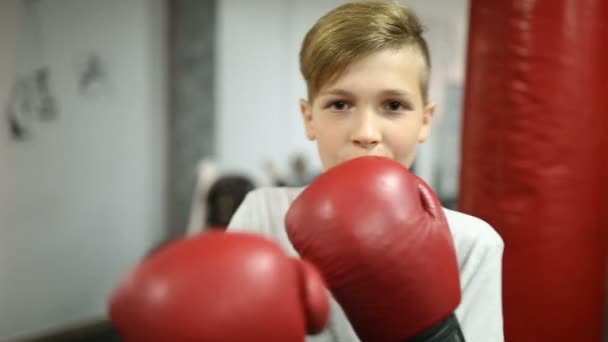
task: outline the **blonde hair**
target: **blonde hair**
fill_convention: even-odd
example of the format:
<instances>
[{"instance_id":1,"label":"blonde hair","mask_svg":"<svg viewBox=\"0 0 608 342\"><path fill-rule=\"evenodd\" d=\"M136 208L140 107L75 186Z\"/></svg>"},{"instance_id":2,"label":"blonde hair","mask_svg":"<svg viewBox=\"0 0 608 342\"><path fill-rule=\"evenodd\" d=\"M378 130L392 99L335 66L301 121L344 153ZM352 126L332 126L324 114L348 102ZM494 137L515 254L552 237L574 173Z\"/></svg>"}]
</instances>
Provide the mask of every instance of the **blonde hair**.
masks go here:
<instances>
[{"instance_id":1,"label":"blonde hair","mask_svg":"<svg viewBox=\"0 0 608 342\"><path fill-rule=\"evenodd\" d=\"M336 8L319 19L306 35L303 41L300 53L300 69L308 87L308 96L311 102L324 85L335 80L353 62L372 53L387 49L395 49L410 48L421 56L424 64L421 71L420 80L421 93L425 104L427 100L431 64L427 43L422 36L424 29L415 13L410 9L395 2L381 1L348 2Z\"/></svg>"}]
</instances>

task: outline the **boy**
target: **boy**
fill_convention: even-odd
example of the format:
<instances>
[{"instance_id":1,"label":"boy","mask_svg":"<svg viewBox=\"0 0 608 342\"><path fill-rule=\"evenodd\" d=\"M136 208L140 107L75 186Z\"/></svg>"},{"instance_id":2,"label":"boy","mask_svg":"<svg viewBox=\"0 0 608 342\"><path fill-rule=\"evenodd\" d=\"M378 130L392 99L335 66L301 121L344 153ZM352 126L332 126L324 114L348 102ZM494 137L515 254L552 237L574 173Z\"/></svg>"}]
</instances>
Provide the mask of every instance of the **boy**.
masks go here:
<instances>
[{"instance_id":1,"label":"boy","mask_svg":"<svg viewBox=\"0 0 608 342\"><path fill-rule=\"evenodd\" d=\"M408 167L413 163L417 144L422 143L428 138L436 104L428 101L428 83L430 71L430 59L421 24L411 10L395 3L383 2L361 2L345 4L329 12L316 23L305 37L300 54L300 67L308 89L308 99L299 102L307 138L316 142L324 171L355 157L372 155L387 157L398 161ZM468 342L503 341L501 290L501 276L503 241L488 224L476 218L445 209L457 253L462 291L462 301L455 313ZM267 236L283 246L288 253L297 255L287 236L284 224L285 215L290 205L303 189L299 188L263 188L250 193L232 218L228 231L246 231ZM332 300L331 323L321 336L311 337L310 341L333 341L348 342L359 340L338 304Z\"/></svg>"}]
</instances>

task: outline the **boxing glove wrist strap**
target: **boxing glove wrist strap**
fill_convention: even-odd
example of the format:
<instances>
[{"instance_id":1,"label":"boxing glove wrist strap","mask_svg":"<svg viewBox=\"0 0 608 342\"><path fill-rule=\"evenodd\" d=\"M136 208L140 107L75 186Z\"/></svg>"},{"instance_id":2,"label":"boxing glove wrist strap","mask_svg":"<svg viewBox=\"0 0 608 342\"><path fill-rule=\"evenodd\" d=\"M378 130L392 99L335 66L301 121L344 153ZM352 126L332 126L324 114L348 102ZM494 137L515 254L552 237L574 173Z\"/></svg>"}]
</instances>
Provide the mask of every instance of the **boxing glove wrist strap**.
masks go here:
<instances>
[{"instance_id":1,"label":"boxing glove wrist strap","mask_svg":"<svg viewBox=\"0 0 608 342\"><path fill-rule=\"evenodd\" d=\"M448 318L441 322L437 324L428 330L412 338L406 340L403 342L465 342L465 340L456 317L453 313Z\"/></svg>"}]
</instances>

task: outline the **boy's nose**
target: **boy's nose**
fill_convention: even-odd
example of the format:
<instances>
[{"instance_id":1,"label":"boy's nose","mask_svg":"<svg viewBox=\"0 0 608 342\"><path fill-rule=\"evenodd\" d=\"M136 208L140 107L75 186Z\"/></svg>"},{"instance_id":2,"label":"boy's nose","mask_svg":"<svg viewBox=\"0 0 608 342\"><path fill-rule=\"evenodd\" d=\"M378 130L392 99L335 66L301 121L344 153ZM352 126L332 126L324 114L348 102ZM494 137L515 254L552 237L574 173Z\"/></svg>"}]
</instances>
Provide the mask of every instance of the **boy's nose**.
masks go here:
<instances>
[{"instance_id":1,"label":"boy's nose","mask_svg":"<svg viewBox=\"0 0 608 342\"><path fill-rule=\"evenodd\" d=\"M379 124L374 114L370 111L358 114L358 119L355 123L352 133L351 138L352 143L360 147L368 149L373 147L377 145L381 142L381 133L379 128Z\"/></svg>"}]
</instances>

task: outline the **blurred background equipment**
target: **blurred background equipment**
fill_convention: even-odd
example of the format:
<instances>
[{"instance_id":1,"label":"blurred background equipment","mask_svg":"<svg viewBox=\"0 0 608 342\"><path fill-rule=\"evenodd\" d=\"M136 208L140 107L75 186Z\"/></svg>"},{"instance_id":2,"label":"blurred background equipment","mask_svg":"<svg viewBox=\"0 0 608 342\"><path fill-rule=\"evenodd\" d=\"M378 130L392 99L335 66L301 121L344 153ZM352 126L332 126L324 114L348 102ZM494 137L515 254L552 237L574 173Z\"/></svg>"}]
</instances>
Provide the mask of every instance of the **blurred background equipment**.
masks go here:
<instances>
[{"instance_id":1,"label":"blurred background equipment","mask_svg":"<svg viewBox=\"0 0 608 342\"><path fill-rule=\"evenodd\" d=\"M228 173L222 172L216 162L210 159L204 159L199 162L197 185L193 195L190 217L187 232L188 235L195 235L210 229L225 229L228 225L234 213L249 192L255 189L256 185L250 178L245 175L237 173Z\"/></svg>"},{"instance_id":2,"label":"blurred background equipment","mask_svg":"<svg viewBox=\"0 0 608 342\"><path fill-rule=\"evenodd\" d=\"M255 188L254 183L246 177L241 175L225 175L218 178L211 187L207 196L206 201L208 206L207 213L206 227L213 229L225 229L228 225L233 215L245 198L246 195Z\"/></svg>"}]
</instances>

